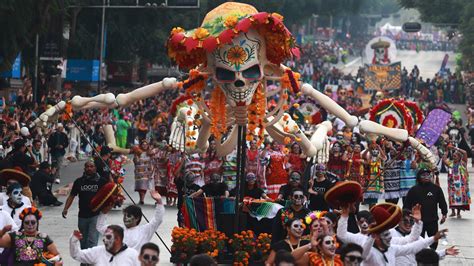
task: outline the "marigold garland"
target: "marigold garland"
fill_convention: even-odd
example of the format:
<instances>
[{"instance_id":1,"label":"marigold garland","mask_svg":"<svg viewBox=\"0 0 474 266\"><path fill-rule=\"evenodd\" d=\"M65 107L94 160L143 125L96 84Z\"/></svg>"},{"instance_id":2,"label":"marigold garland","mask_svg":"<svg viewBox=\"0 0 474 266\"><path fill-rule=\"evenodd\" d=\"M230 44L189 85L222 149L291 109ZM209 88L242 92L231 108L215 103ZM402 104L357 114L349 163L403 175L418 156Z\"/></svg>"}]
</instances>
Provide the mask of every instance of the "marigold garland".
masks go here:
<instances>
[{"instance_id":1,"label":"marigold garland","mask_svg":"<svg viewBox=\"0 0 474 266\"><path fill-rule=\"evenodd\" d=\"M201 74L198 70L194 69L190 70L188 79L182 82L178 83L178 87L184 89L188 95L194 93L201 93L201 91L205 88L207 79L208 79L208 75Z\"/></svg>"},{"instance_id":2,"label":"marigold garland","mask_svg":"<svg viewBox=\"0 0 474 266\"><path fill-rule=\"evenodd\" d=\"M218 139L220 139L222 135L227 132L226 119L226 99L225 95L220 87L216 85L214 89L211 94L210 104L211 120L211 133Z\"/></svg>"},{"instance_id":3,"label":"marigold garland","mask_svg":"<svg viewBox=\"0 0 474 266\"><path fill-rule=\"evenodd\" d=\"M300 78L300 74L296 72L291 71L290 69L286 69L284 74L281 78L280 83L281 81L281 87L287 89L291 90L292 93L297 94L300 92L300 87L298 81Z\"/></svg>"},{"instance_id":4,"label":"marigold garland","mask_svg":"<svg viewBox=\"0 0 474 266\"><path fill-rule=\"evenodd\" d=\"M266 111L266 98L263 86L260 82L254 94L251 102L248 108L248 116L247 139L248 141L252 141L257 127L259 128L257 144L258 146L262 144L264 140L264 124L263 122L265 117Z\"/></svg>"}]
</instances>

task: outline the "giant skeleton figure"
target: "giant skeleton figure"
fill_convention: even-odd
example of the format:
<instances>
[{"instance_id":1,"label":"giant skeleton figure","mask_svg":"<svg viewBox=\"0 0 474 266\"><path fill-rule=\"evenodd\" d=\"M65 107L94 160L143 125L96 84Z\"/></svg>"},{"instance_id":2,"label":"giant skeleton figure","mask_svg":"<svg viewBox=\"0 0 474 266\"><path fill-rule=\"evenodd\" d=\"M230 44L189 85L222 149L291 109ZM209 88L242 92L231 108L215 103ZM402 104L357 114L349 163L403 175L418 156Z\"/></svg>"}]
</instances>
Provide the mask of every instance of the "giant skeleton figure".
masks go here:
<instances>
[{"instance_id":1,"label":"giant skeleton figure","mask_svg":"<svg viewBox=\"0 0 474 266\"><path fill-rule=\"evenodd\" d=\"M184 89L185 93L174 105L171 112L175 116L171 126L170 144L175 148L191 153L206 151L211 133L216 139L218 156L225 156L233 151L237 143L237 125L247 126L247 140L251 140L256 134L262 142L265 131L277 142L286 143L292 140L298 142L307 156L315 156L318 162L323 163L328 161L329 147L327 133L333 129L329 121L321 122L309 139L287 112L289 99L288 93L309 97L315 100L326 110L342 120L350 127L359 126L361 132L371 135L384 135L392 140L409 143L420 152L426 160L433 162L434 158L431 153L405 130L387 128L371 121L359 121L357 117L351 115L330 98L316 90L309 84L299 84L298 75L280 63L296 53L293 37L283 24L281 15L273 13L259 12L250 5L232 2L226 2L207 14L201 27L190 31L174 28L168 41L168 51L170 56L181 67L191 68L189 79L184 82L179 82L174 78L166 78L159 82L142 87L128 93L115 95L111 93L101 94L90 98L75 96L72 100L72 105L75 110L94 108L113 108L126 107L140 100L152 97L167 90ZM61 102L42 114L36 122L43 125L54 120L58 112L64 109L65 102ZM106 126L107 143L116 151L127 153L129 150L121 150L115 146L111 126ZM267 98L279 93L278 105L271 110L266 110ZM267 93L266 86L268 80L279 81L281 85L277 92ZM209 77L215 86L211 91L211 98L206 104L204 88Z\"/></svg>"}]
</instances>

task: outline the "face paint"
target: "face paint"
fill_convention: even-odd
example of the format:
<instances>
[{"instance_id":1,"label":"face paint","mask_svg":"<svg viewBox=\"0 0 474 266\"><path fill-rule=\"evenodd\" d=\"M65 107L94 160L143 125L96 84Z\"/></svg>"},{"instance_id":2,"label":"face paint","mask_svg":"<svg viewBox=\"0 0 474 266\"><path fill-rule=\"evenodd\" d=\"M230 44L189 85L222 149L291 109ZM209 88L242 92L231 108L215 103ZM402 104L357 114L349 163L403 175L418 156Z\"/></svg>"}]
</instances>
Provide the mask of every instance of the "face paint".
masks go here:
<instances>
[{"instance_id":1,"label":"face paint","mask_svg":"<svg viewBox=\"0 0 474 266\"><path fill-rule=\"evenodd\" d=\"M159 254L154 250L149 249L145 249L142 255L141 254L142 265L148 266L157 265L157 264L159 261Z\"/></svg>"},{"instance_id":2,"label":"face paint","mask_svg":"<svg viewBox=\"0 0 474 266\"><path fill-rule=\"evenodd\" d=\"M137 225L137 218L132 215L128 214L129 213L124 213L123 219L124 225L128 228L129 228L133 227Z\"/></svg>"},{"instance_id":3,"label":"face paint","mask_svg":"<svg viewBox=\"0 0 474 266\"><path fill-rule=\"evenodd\" d=\"M236 104L241 102L249 104L258 85L263 77L263 64L262 59L266 58L264 46L264 39L254 30L250 30L246 33L241 33L232 40L232 43L224 45L208 56L208 61L215 66L215 82L222 88L228 103L232 106L236 106Z\"/></svg>"},{"instance_id":4,"label":"face paint","mask_svg":"<svg viewBox=\"0 0 474 266\"><path fill-rule=\"evenodd\" d=\"M211 174L210 182L213 183L219 183L221 180L221 176L217 174L213 174L212 176Z\"/></svg>"},{"instance_id":5,"label":"face paint","mask_svg":"<svg viewBox=\"0 0 474 266\"><path fill-rule=\"evenodd\" d=\"M22 200L22 198L21 189L17 188L19 189L15 189L11 192L11 196L10 197L12 201L16 204L21 204Z\"/></svg>"},{"instance_id":6,"label":"face paint","mask_svg":"<svg viewBox=\"0 0 474 266\"><path fill-rule=\"evenodd\" d=\"M298 173L292 173L290 177L290 182L293 183L300 183L301 177Z\"/></svg>"},{"instance_id":7,"label":"face paint","mask_svg":"<svg viewBox=\"0 0 474 266\"><path fill-rule=\"evenodd\" d=\"M391 242L392 238L391 233L389 231L385 231L383 232L379 235L380 237L380 239L383 245L388 248L389 247L390 247Z\"/></svg>"},{"instance_id":8,"label":"face paint","mask_svg":"<svg viewBox=\"0 0 474 266\"><path fill-rule=\"evenodd\" d=\"M334 225L332 221L333 220L328 219L330 218L324 217L325 221L326 220L328 227L328 234L332 235L333 233L334 235Z\"/></svg>"},{"instance_id":9,"label":"face paint","mask_svg":"<svg viewBox=\"0 0 474 266\"><path fill-rule=\"evenodd\" d=\"M369 229L369 225L368 221L364 218L360 218L358 221L358 224L362 234L367 234L367 230Z\"/></svg>"},{"instance_id":10,"label":"face paint","mask_svg":"<svg viewBox=\"0 0 474 266\"><path fill-rule=\"evenodd\" d=\"M323 233L323 227L319 220L315 220L311 225L311 231L314 233L320 234Z\"/></svg>"},{"instance_id":11,"label":"face paint","mask_svg":"<svg viewBox=\"0 0 474 266\"><path fill-rule=\"evenodd\" d=\"M103 242L105 247L107 251L111 251L113 248L114 243L115 239L113 232L111 229L107 229L103 237Z\"/></svg>"},{"instance_id":12,"label":"face paint","mask_svg":"<svg viewBox=\"0 0 474 266\"><path fill-rule=\"evenodd\" d=\"M25 233L34 234L37 230L37 220L35 216L33 215L27 215L24 219L23 224L23 228L25 232Z\"/></svg>"},{"instance_id":13,"label":"face paint","mask_svg":"<svg viewBox=\"0 0 474 266\"><path fill-rule=\"evenodd\" d=\"M344 259L344 266L359 266L363 260L362 255L359 251L352 251L347 253Z\"/></svg>"},{"instance_id":14,"label":"face paint","mask_svg":"<svg viewBox=\"0 0 474 266\"><path fill-rule=\"evenodd\" d=\"M321 245L320 243L322 252L325 256L333 256L335 255L336 247L334 238L331 236L325 236L322 240Z\"/></svg>"},{"instance_id":15,"label":"face paint","mask_svg":"<svg viewBox=\"0 0 474 266\"><path fill-rule=\"evenodd\" d=\"M400 229L404 232L406 233L410 233L413 225L414 225L415 222L413 218L409 216L404 216L399 224Z\"/></svg>"},{"instance_id":16,"label":"face paint","mask_svg":"<svg viewBox=\"0 0 474 266\"><path fill-rule=\"evenodd\" d=\"M296 191L292 196L292 203L297 206L301 206L303 204L304 198L304 194L300 191Z\"/></svg>"},{"instance_id":17,"label":"face paint","mask_svg":"<svg viewBox=\"0 0 474 266\"><path fill-rule=\"evenodd\" d=\"M296 220L291 224L290 228L290 232L289 232L292 236L296 238L300 238L302 236L304 229L304 227L301 221L300 220Z\"/></svg>"}]
</instances>

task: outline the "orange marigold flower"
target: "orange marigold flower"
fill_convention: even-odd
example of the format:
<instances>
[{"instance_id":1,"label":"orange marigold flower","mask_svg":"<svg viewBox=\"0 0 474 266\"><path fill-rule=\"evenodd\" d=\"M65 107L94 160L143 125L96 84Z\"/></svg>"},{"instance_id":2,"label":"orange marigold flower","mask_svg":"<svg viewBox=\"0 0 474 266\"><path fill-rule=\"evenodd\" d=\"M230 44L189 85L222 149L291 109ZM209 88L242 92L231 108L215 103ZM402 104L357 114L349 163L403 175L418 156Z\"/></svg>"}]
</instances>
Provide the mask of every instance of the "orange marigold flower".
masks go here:
<instances>
[{"instance_id":1,"label":"orange marigold flower","mask_svg":"<svg viewBox=\"0 0 474 266\"><path fill-rule=\"evenodd\" d=\"M188 99L187 102L188 105L193 105L194 101L192 99Z\"/></svg>"},{"instance_id":2,"label":"orange marigold flower","mask_svg":"<svg viewBox=\"0 0 474 266\"><path fill-rule=\"evenodd\" d=\"M282 21L284 20L284 18L281 14L277 13L272 13L272 16L277 18Z\"/></svg>"},{"instance_id":3,"label":"orange marigold flower","mask_svg":"<svg viewBox=\"0 0 474 266\"><path fill-rule=\"evenodd\" d=\"M284 144L287 145L291 142L291 138L289 137L285 137L284 140Z\"/></svg>"},{"instance_id":4,"label":"orange marigold flower","mask_svg":"<svg viewBox=\"0 0 474 266\"><path fill-rule=\"evenodd\" d=\"M175 34L184 32L185 30L183 28L179 27L174 27L171 32L171 34Z\"/></svg>"},{"instance_id":5,"label":"orange marigold flower","mask_svg":"<svg viewBox=\"0 0 474 266\"><path fill-rule=\"evenodd\" d=\"M201 27L197 28L194 32L194 39L198 39L201 40L209 36L209 33L207 29Z\"/></svg>"},{"instance_id":6,"label":"orange marigold flower","mask_svg":"<svg viewBox=\"0 0 474 266\"><path fill-rule=\"evenodd\" d=\"M230 48L227 55L227 59L229 62L230 63L236 65L240 65L244 63L248 56L246 51L240 46L234 46Z\"/></svg>"},{"instance_id":7,"label":"orange marigold flower","mask_svg":"<svg viewBox=\"0 0 474 266\"><path fill-rule=\"evenodd\" d=\"M293 107L298 108L301 106L297 103L295 103L294 102Z\"/></svg>"},{"instance_id":8,"label":"orange marigold flower","mask_svg":"<svg viewBox=\"0 0 474 266\"><path fill-rule=\"evenodd\" d=\"M231 28L235 27L236 23L237 25L238 20L237 16L233 15L231 15L227 17L224 22L224 26L227 28Z\"/></svg>"}]
</instances>

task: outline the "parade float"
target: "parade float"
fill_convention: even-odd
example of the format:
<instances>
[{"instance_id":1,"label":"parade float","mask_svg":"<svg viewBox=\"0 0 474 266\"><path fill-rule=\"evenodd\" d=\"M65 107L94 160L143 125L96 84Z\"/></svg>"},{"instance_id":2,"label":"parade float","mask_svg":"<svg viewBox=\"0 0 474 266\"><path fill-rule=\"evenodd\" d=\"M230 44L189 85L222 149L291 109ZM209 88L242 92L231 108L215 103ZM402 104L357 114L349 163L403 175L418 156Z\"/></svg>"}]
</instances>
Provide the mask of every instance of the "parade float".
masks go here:
<instances>
[{"instance_id":1,"label":"parade float","mask_svg":"<svg viewBox=\"0 0 474 266\"><path fill-rule=\"evenodd\" d=\"M256 235L244 229L238 218L243 202L242 196L247 141L256 140L259 146L267 135L282 145L294 141L300 144L304 153L319 163L327 163L329 156L328 133L332 131L332 122L325 121L326 115L316 111L321 109L339 118L350 128L358 126L360 132L373 136L383 135L390 139L405 143L417 149L425 160L433 162L433 157L429 150L408 134L410 128L391 128L369 120L360 121L357 117L351 115L334 101L311 86L300 81L300 75L284 65L285 60L299 56L299 51L294 38L283 22L284 18L277 13L259 12L251 5L233 2L227 2L210 11L205 17L200 27L187 30L180 27L173 28L167 43L168 56L181 68L190 70L186 80L178 81L174 78L166 78L159 82L142 87L128 93L115 95L111 93L102 94L92 97L74 96L70 102L74 110L94 108L124 108L138 101L155 96L167 90L178 90L181 94L173 103L170 113L173 117L170 127L171 133L169 142L171 146L188 154L206 152L211 137L217 141L217 156L224 156L237 149L237 191L235 199L227 201L228 214L233 215L231 232L218 232L216 213L206 216L206 220L189 223L189 228L175 228L173 232L172 261L176 263L185 262L194 254L204 252L216 257L222 262L232 262L245 265L252 261L262 261L268 253L270 235ZM305 109L298 109L306 119L318 124L309 131L302 130L296 121L297 117L289 113L290 105L299 108L299 104L294 106L291 101L304 103ZM59 113L64 110L67 102L61 102L46 111L35 121L37 125L43 126L54 121ZM131 151L118 148L113 140L112 126L105 126L107 143L114 151L126 154ZM267 108L268 99L276 95L278 99L275 106ZM116 195L117 186L109 185L111 191L103 191L104 195ZM206 200L206 208L223 204ZM349 195L350 199L359 198L358 193ZM276 86L276 90L268 91L269 84ZM99 202L107 202L109 198L99 198ZM199 211L193 210L194 214L203 218ZM207 225L201 228L192 228L199 224Z\"/></svg>"}]
</instances>

